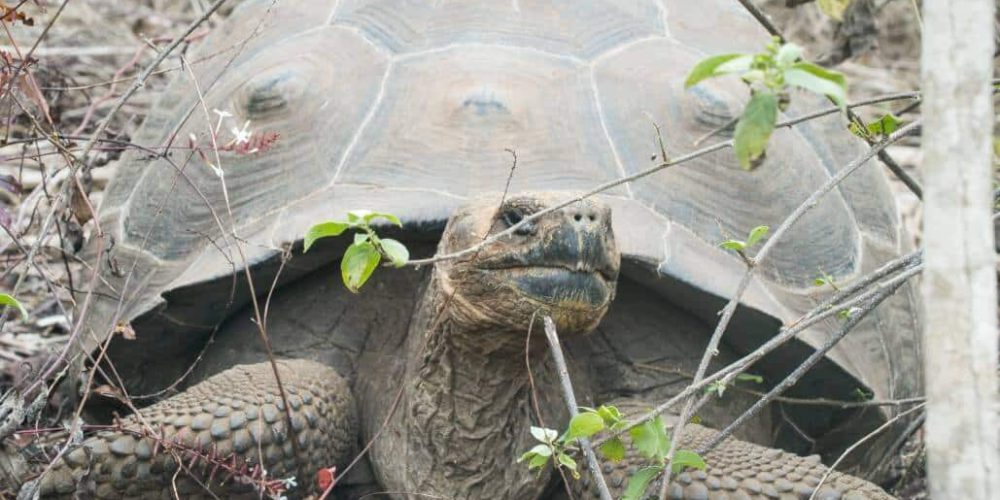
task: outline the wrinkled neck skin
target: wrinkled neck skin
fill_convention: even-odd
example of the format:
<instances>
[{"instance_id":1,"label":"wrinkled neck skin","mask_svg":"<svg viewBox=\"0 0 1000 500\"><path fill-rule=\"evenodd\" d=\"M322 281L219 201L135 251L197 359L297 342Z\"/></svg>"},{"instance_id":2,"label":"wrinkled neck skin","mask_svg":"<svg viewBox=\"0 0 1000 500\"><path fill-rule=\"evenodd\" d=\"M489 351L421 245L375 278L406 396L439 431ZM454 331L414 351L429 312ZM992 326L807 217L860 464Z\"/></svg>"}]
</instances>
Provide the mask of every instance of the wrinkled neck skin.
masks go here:
<instances>
[{"instance_id":1,"label":"wrinkled neck skin","mask_svg":"<svg viewBox=\"0 0 1000 500\"><path fill-rule=\"evenodd\" d=\"M379 481L385 490L460 499L496 498L501 499L530 499L540 497L548 482L550 472L529 471L524 463L515 463L521 454L535 444L529 430L531 425L539 425L534 408L525 357L526 332L514 332L492 325L459 297L442 285L433 272L405 341L406 365L401 381L405 386L401 401L383 434L374 444L373 461ZM543 420L548 427L562 427L568 416L559 399L559 387L554 368L547 361L544 334L539 327L532 334L532 344L529 349L533 376ZM390 407L386 407L376 422L369 421L369 425L380 425ZM382 393L381 398L391 399L391 395Z\"/></svg>"}]
</instances>

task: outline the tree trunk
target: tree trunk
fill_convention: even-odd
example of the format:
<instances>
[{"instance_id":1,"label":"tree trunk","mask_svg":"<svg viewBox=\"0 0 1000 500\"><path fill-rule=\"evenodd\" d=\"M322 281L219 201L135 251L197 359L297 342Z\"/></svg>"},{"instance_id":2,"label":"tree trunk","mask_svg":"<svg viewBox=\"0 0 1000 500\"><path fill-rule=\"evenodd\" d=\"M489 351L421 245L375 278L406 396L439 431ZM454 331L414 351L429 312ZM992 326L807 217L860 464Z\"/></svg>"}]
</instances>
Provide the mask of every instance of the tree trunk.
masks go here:
<instances>
[{"instance_id":1,"label":"tree trunk","mask_svg":"<svg viewBox=\"0 0 1000 500\"><path fill-rule=\"evenodd\" d=\"M922 288L926 317L924 339L927 404L926 443L931 498L993 500L1000 494L1000 452L997 369L998 351L996 269L992 226L991 149L993 119L991 97L994 44L994 0L925 0L923 12L922 87L925 92L923 140L924 218L923 236L926 266Z\"/></svg>"}]
</instances>

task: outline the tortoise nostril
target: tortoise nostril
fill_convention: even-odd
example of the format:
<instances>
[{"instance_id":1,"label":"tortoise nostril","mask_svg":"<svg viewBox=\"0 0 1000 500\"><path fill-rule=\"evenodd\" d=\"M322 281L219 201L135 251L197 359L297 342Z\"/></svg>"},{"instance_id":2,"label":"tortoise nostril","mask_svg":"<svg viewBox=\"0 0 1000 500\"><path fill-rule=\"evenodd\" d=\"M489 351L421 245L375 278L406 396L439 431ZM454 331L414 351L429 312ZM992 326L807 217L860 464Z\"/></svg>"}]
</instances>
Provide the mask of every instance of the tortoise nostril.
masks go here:
<instances>
[{"instance_id":1,"label":"tortoise nostril","mask_svg":"<svg viewBox=\"0 0 1000 500\"><path fill-rule=\"evenodd\" d=\"M588 219L592 222L596 221L597 217L593 214L589 214L588 217Z\"/></svg>"},{"instance_id":2,"label":"tortoise nostril","mask_svg":"<svg viewBox=\"0 0 1000 500\"><path fill-rule=\"evenodd\" d=\"M574 220L578 222L582 220L582 215L578 213L574 215Z\"/></svg>"}]
</instances>

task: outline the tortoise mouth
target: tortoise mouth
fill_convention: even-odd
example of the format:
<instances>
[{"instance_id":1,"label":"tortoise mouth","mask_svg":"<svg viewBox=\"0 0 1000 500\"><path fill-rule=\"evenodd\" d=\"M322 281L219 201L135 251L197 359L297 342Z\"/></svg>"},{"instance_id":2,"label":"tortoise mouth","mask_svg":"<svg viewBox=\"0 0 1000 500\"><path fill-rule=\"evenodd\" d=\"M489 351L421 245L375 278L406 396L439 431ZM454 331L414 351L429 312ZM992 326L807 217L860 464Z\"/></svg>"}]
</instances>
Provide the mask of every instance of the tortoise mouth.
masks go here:
<instances>
[{"instance_id":1,"label":"tortoise mouth","mask_svg":"<svg viewBox=\"0 0 1000 500\"><path fill-rule=\"evenodd\" d=\"M552 308L583 312L598 311L608 306L613 298L615 280L600 270L579 270L557 265L533 265L488 269L487 271L498 273L525 298L538 302Z\"/></svg>"}]
</instances>

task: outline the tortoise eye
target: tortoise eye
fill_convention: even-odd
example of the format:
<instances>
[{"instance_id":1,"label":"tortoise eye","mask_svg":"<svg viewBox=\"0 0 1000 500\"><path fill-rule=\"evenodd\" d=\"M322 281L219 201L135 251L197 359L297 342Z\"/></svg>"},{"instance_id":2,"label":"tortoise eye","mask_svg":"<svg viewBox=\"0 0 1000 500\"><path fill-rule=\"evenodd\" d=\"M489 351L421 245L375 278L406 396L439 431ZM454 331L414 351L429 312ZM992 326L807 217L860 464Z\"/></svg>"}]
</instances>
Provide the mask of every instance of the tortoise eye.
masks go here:
<instances>
[{"instance_id":1,"label":"tortoise eye","mask_svg":"<svg viewBox=\"0 0 1000 500\"><path fill-rule=\"evenodd\" d=\"M501 216L504 222L510 227L518 223L523 220L524 216L523 212L519 209L515 208L504 210Z\"/></svg>"},{"instance_id":2,"label":"tortoise eye","mask_svg":"<svg viewBox=\"0 0 1000 500\"><path fill-rule=\"evenodd\" d=\"M523 209L514 207L504 210L501 215L501 218L508 228L520 223L524 219L526 215ZM528 223L515 230L515 234L525 236L535 234L535 227L534 223Z\"/></svg>"}]
</instances>

